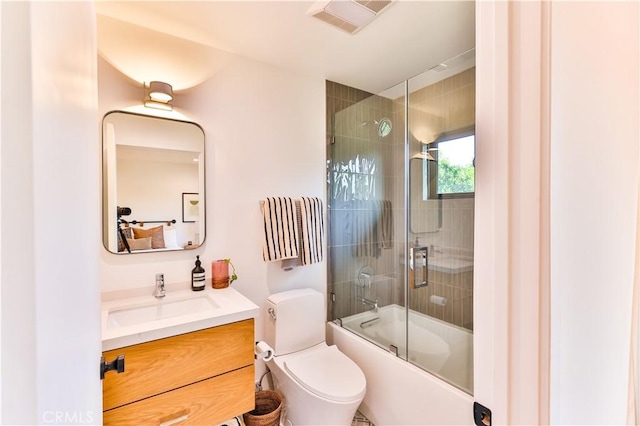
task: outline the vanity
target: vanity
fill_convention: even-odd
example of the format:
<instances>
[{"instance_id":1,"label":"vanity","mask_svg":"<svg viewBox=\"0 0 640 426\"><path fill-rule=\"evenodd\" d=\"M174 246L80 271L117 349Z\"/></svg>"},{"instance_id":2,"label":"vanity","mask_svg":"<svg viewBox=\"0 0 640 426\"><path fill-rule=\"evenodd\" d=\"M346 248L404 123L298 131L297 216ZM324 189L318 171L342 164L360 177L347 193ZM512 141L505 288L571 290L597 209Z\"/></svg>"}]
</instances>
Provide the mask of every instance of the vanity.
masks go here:
<instances>
[{"instance_id":1,"label":"vanity","mask_svg":"<svg viewBox=\"0 0 640 426\"><path fill-rule=\"evenodd\" d=\"M133 289L115 300L105 300L102 305L102 359L100 365L103 388L103 424L108 425L216 425L255 408L254 323L259 311L257 306L233 288L215 289L194 292L189 289L164 292L164 286L161 293L141 295ZM103 245L108 252L121 257L123 263L137 263L139 253L147 259L160 256L186 259L184 251L201 247L206 238L204 130L195 123L122 111L111 111L103 117L103 200L102 213Z\"/></svg>"},{"instance_id":2,"label":"vanity","mask_svg":"<svg viewBox=\"0 0 640 426\"><path fill-rule=\"evenodd\" d=\"M103 358L117 368L119 357L124 359L122 372L108 371L103 376L103 421L105 425L155 424L159 425L216 424L254 409L254 321L259 311L259 307L232 288L215 290L209 288L202 292L182 291L167 292L162 300L148 296L104 302L102 308Z\"/></svg>"}]
</instances>

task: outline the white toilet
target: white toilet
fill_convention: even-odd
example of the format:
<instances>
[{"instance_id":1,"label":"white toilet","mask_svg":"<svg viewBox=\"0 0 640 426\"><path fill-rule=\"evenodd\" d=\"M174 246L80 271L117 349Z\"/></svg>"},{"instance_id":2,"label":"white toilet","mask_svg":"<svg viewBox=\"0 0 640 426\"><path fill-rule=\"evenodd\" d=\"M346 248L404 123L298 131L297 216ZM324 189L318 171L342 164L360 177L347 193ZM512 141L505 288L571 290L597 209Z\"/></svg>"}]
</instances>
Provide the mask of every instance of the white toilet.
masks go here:
<instances>
[{"instance_id":1,"label":"white toilet","mask_svg":"<svg viewBox=\"0 0 640 426\"><path fill-rule=\"evenodd\" d=\"M271 371L276 389L285 396L286 420L293 425L349 425L366 392L366 379L361 369L335 346L328 346L325 341L326 321L323 294L311 289L299 289L273 294L267 300L267 310L265 318L265 340L274 350L274 358L267 364Z\"/></svg>"}]
</instances>

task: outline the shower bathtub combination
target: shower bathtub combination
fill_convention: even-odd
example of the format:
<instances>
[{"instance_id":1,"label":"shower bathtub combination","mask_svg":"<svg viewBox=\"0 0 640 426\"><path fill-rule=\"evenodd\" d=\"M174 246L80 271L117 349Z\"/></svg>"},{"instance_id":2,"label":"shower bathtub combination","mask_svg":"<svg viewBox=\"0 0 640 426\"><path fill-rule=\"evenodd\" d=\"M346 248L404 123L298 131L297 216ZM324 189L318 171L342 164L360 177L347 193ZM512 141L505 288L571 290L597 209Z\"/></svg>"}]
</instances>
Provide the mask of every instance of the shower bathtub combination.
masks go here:
<instances>
[{"instance_id":1,"label":"shower bathtub combination","mask_svg":"<svg viewBox=\"0 0 640 426\"><path fill-rule=\"evenodd\" d=\"M398 305L393 304L379 308L378 312L369 311L357 314L329 323L328 332L329 340L361 367L367 379L367 393L359 410L375 424L408 424L425 425L466 424L472 411L473 399L470 394L473 389L472 347L473 335L470 331L450 324ZM425 404L440 408L426 411Z\"/></svg>"},{"instance_id":2,"label":"shower bathtub combination","mask_svg":"<svg viewBox=\"0 0 640 426\"><path fill-rule=\"evenodd\" d=\"M367 378L367 391L359 410L376 425L390 425L394 424L411 425L457 425L468 424L473 410L473 396L415 365L344 327L334 322L329 322L327 329L327 342L334 344L346 355L358 364Z\"/></svg>"},{"instance_id":3,"label":"shower bathtub combination","mask_svg":"<svg viewBox=\"0 0 640 426\"><path fill-rule=\"evenodd\" d=\"M358 314L342 319L342 326L382 348L398 354L403 359L407 358L412 363L423 368L450 383L469 393L473 392L473 379L472 356L473 334L469 331L463 328L455 326L412 310L406 310L401 306L394 304L381 307L377 313L370 311ZM407 348L407 339L410 343Z\"/></svg>"},{"instance_id":4,"label":"shower bathtub combination","mask_svg":"<svg viewBox=\"0 0 640 426\"><path fill-rule=\"evenodd\" d=\"M359 410L375 424L431 425L470 424L473 418L473 310L475 107L475 53L472 48L446 62L448 73L429 71L374 95L327 80L327 246L328 340L359 365L367 378L367 391Z\"/></svg>"}]
</instances>

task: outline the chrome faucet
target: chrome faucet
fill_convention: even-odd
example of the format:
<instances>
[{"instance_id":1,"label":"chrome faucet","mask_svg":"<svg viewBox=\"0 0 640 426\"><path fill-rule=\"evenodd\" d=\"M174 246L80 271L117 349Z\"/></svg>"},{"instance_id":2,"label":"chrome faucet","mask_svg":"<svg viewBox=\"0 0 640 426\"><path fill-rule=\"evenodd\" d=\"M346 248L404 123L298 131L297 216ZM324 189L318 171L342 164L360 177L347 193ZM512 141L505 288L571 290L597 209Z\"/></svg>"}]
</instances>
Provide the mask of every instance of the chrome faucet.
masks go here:
<instances>
[{"instance_id":1,"label":"chrome faucet","mask_svg":"<svg viewBox=\"0 0 640 426\"><path fill-rule=\"evenodd\" d=\"M363 297L362 296L361 301L364 306L365 304L371 306L373 311L376 312L378 312L378 301L376 300L375 302Z\"/></svg>"},{"instance_id":2,"label":"chrome faucet","mask_svg":"<svg viewBox=\"0 0 640 426\"><path fill-rule=\"evenodd\" d=\"M154 297L158 298L162 298L165 297L166 293L164 279L164 274L160 273L159 272L156 276L155 286Z\"/></svg>"}]
</instances>

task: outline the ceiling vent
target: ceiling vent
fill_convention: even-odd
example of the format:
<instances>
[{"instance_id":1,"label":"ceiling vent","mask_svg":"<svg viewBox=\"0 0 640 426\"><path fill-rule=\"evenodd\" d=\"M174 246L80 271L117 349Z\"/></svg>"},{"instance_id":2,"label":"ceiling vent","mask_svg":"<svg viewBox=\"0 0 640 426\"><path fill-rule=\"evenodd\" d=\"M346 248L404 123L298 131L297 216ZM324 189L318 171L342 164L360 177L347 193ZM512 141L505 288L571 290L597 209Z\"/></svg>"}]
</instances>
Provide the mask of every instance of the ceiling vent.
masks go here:
<instances>
[{"instance_id":1,"label":"ceiling vent","mask_svg":"<svg viewBox=\"0 0 640 426\"><path fill-rule=\"evenodd\" d=\"M393 3L391 0L331 0L329 1L321 1L314 3L307 13L307 14L342 30L350 34L354 34L370 23Z\"/></svg>"}]
</instances>

